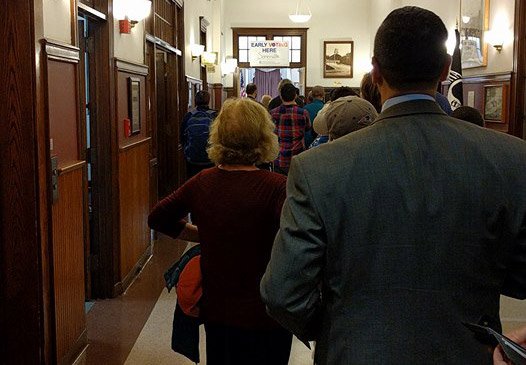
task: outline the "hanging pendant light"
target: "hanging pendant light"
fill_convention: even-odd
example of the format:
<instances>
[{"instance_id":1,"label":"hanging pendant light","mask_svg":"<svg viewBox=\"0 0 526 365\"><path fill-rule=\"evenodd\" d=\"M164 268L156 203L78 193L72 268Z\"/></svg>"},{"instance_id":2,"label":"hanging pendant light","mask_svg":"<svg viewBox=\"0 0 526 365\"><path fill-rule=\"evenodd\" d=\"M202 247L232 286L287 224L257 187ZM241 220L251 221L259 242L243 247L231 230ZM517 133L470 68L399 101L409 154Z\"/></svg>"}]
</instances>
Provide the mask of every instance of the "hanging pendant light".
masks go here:
<instances>
[{"instance_id":1,"label":"hanging pendant light","mask_svg":"<svg viewBox=\"0 0 526 365\"><path fill-rule=\"evenodd\" d=\"M304 5L306 9L303 9L302 4L303 6L303 0L298 0L295 13L289 15L289 18L292 22L297 23L304 23L310 20L310 19L312 15L311 11L308 5ZM303 13L302 12L303 10L307 10Z\"/></svg>"}]
</instances>

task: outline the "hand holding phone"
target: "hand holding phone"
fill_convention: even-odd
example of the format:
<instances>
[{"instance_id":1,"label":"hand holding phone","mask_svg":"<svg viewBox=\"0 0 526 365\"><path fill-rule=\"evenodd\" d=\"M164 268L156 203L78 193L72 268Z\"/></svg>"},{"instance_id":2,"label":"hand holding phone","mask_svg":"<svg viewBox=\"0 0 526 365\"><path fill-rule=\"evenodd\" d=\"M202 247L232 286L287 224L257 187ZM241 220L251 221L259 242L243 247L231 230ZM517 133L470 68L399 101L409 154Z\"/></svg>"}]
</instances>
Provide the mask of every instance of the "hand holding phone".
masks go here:
<instances>
[{"instance_id":1,"label":"hand holding phone","mask_svg":"<svg viewBox=\"0 0 526 365\"><path fill-rule=\"evenodd\" d=\"M519 343L525 344L526 340L526 328L519 331L520 332L510 334L510 336L517 340L518 344L511 339L497 332L491 328L486 326L470 323L462 323L468 328L474 332L487 334L493 336L499 344L495 350L494 355L494 365L507 365L511 364L516 365L526 365L526 348L522 347Z\"/></svg>"},{"instance_id":2,"label":"hand holding phone","mask_svg":"<svg viewBox=\"0 0 526 365\"><path fill-rule=\"evenodd\" d=\"M506 336L515 342L522 347L526 346L526 326L515 330L506 335ZM513 364L506 354L501 346L497 346L494 352L493 360L495 365L506 365Z\"/></svg>"}]
</instances>

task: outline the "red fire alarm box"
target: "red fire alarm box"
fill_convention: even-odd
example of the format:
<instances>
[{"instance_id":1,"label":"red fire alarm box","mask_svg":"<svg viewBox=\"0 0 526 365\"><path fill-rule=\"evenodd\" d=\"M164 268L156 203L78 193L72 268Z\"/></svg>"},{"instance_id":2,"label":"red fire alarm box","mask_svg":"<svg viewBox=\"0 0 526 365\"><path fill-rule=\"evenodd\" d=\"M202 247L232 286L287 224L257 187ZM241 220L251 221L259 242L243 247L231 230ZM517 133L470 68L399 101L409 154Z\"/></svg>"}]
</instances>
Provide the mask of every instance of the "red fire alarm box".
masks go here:
<instances>
[{"instance_id":1,"label":"red fire alarm box","mask_svg":"<svg viewBox=\"0 0 526 365\"><path fill-rule=\"evenodd\" d=\"M131 32L131 22L127 19L123 19L125 20L119 20L119 29L121 34L130 34Z\"/></svg>"},{"instance_id":2,"label":"red fire alarm box","mask_svg":"<svg viewBox=\"0 0 526 365\"><path fill-rule=\"evenodd\" d=\"M126 118L123 120L123 124L124 136L126 137L130 137L131 135L131 123L130 119Z\"/></svg>"}]
</instances>

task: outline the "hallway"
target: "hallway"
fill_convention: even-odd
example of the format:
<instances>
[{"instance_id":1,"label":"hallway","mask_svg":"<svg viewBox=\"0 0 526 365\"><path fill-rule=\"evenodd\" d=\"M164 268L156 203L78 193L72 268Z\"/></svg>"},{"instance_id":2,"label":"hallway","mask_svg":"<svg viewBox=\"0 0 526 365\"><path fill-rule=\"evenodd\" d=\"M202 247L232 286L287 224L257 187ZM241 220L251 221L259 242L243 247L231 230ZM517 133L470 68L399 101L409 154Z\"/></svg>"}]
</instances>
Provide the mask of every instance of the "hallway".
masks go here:
<instances>
[{"instance_id":1,"label":"hallway","mask_svg":"<svg viewBox=\"0 0 526 365\"><path fill-rule=\"evenodd\" d=\"M176 296L174 289L169 294L164 286L163 273L183 252L187 246L187 242L162 236L154 243L154 252L152 257L127 291L122 296L112 299L97 301L87 315L88 336L87 365L147 365L151 364L162 365L192 365L193 363L184 357L172 351L170 347L173 312ZM502 297L501 303L503 331L526 325L526 310L524 302ZM289 365L312 365L312 353L300 342L294 338ZM201 335L200 348L201 364L206 365L204 329L201 325Z\"/></svg>"},{"instance_id":2,"label":"hallway","mask_svg":"<svg viewBox=\"0 0 526 365\"><path fill-rule=\"evenodd\" d=\"M87 365L146 365L150 364L163 365L190 365L194 363L170 349L173 312L176 299L175 289L169 293L164 286L163 274L182 253L188 245L185 241L171 239L161 235L160 239L155 241L153 256L126 292L121 296L113 299L96 301L93 307L87 314L88 340L87 359ZM311 351L294 337L289 365L312 365ZM201 340L200 344L201 364L206 365L204 326L201 326Z\"/></svg>"},{"instance_id":3,"label":"hallway","mask_svg":"<svg viewBox=\"0 0 526 365\"><path fill-rule=\"evenodd\" d=\"M526 140L526 0L498 1L478 1L477 17L462 13L463 0L447 2L384 0L335 0L329 4L311 1L310 18L303 24L290 19L292 8L280 1L254 2L243 0L0 0L0 96L0 119L5 127L0 137L2 175L0 181L0 337L6 340L0 351L1 364L185 364L189 363L169 349L175 292L165 292L163 274L187 247L187 242L164 237L154 242L147 220L149 212L160 199L184 184L189 177L184 152L183 116L196 107L196 94L205 91L210 95L210 109L220 110L227 98L245 96L247 84L259 82L254 70L274 72L281 79L289 77L304 96L317 87L323 87L326 100L331 92L346 87L358 92L362 77L371 70L375 34L383 18L400 5L414 5L431 10L441 18L450 36L446 44L457 43L454 30L510 34L498 45L483 39L477 39L481 61L478 66L461 65L464 104L478 110L486 120L486 128ZM504 332L526 324L526 302L501 297L501 315ZM280 64L264 63L250 55L258 54L261 42L280 43ZM329 45L337 43L341 56L352 63L339 76L324 72L333 67ZM295 340L290 365L312 364L311 352ZM439 92L445 95L454 87L450 80L441 82ZM275 96L277 86L270 82L264 89Z\"/></svg>"}]
</instances>

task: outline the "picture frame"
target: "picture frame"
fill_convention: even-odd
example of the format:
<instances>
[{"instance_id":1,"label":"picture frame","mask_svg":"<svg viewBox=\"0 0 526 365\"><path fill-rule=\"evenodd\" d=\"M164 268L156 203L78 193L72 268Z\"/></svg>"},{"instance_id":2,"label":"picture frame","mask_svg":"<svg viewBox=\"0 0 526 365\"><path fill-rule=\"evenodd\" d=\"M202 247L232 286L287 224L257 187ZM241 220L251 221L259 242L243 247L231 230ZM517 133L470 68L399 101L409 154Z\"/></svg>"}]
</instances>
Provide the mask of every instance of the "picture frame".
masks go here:
<instances>
[{"instance_id":1,"label":"picture frame","mask_svg":"<svg viewBox=\"0 0 526 365\"><path fill-rule=\"evenodd\" d=\"M507 85L502 84L500 85L488 85L484 86L484 117L485 121L495 123L507 123L507 107L508 89Z\"/></svg>"},{"instance_id":2,"label":"picture frame","mask_svg":"<svg viewBox=\"0 0 526 365\"><path fill-rule=\"evenodd\" d=\"M353 78L354 41L352 41L324 41L323 50L323 78Z\"/></svg>"},{"instance_id":3,"label":"picture frame","mask_svg":"<svg viewBox=\"0 0 526 365\"><path fill-rule=\"evenodd\" d=\"M490 0L461 0L460 5L460 20L459 24L461 52L461 59L462 69L474 68L487 66L488 52L488 46L484 39L484 32L489 29Z\"/></svg>"},{"instance_id":4,"label":"picture frame","mask_svg":"<svg viewBox=\"0 0 526 365\"><path fill-rule=\"evenodd\" d=\"M141 79L134 77L128 77L128 116L130 120L130 134L133 135L141 133L141 109L140 105L141 97Z\"/></svg>"}]
</instances>

